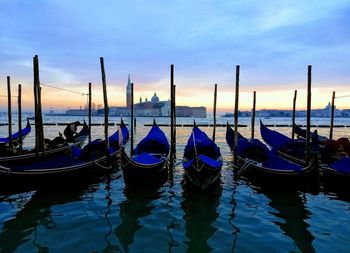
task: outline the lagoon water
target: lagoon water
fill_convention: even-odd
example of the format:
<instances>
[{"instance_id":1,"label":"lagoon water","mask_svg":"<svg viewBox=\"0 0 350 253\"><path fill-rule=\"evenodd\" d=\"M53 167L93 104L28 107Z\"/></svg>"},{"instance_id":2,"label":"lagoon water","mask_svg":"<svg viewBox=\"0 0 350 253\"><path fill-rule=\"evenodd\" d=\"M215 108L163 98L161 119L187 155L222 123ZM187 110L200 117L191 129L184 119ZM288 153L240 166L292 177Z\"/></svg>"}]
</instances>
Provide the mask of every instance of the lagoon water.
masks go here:
<instances>
[{"instance_id":1,"label":"lagoon water","mask_svg":"<svg viewBox=\"0 0 350 253\"><path fill-rule=\"evenodd\" d=\"M197 252L350 252L350 193L326 192L322 189L309 192L298 190L272 190L254 184L247 179L234 180L232 168L228 162L233 159L225 140L225 127L218 127L216 139L226 162L222 169L221 184L214 192L191 192L183 183L183 171L181 163L176 166L173 180L156 189L130 189L125 186L120 168L116 168L110 173L77 182L60 182L51 189L34 189L23 192L0 192L0 252ZM177 131L177 157L180 162L191 128L179 127ZM135 144L151 129L142 125L152 122L152 118L138 118ZM82 117L45 116L44 122L68 122L72 120L82 120ZM44 126L45 137L51 138L56 136L58 131L63 131L64 126ZM262 120L267 124L290 124L290 118L271 118ZM335 137L350 136L350 127L334 129ZM93 138L103 138L103 126L93 126ZM313 124L328 124L329 119L313 119ZM350 119L336 119L336 124L350 125ZM194 119L180 118L176 122L191 124ZM211 123L212 118L197 119L197 123ZM244 135L249 136L250 127L239 129ZM274 128L284 133L290 135L290 128ZM0 126L0 136L6 136L6 126ZM250 119L242 118L239 123L249 125ZM328 128L320 128L318 133L327 135ZM211 137L212 127L202 127ZM34 132L24 142L33 143ZM168 123L169 119L160 117L157 122ZM228 118L218 118L219 123L225 123ZM169 137L169 127L161 127L165 132ZM103 118L95 117L93 122L102 122ZM118 122L120 118L110 118L110 122ZM304 119L299 118L296 123L304 124ZM257 125L255 135L260 138ZM115 131L115 127L111 126L109 131Z\"/></svg>"}]
</instances>

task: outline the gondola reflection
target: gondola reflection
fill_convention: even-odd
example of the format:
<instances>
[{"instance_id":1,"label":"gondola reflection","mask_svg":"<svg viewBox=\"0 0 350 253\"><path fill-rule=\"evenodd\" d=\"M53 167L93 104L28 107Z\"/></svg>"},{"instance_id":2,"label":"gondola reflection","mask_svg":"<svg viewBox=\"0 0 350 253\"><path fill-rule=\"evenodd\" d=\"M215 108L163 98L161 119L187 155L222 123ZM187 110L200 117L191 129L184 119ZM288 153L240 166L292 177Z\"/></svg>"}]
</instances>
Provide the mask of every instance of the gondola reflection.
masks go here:
<instances>
[{"instance_id":1,"label":"gondola reflection","mask_svg":"<svg viewBox=\"0 0 350 253\"><path fill-rule=\"evenodd\" d=\"M298 191L264 191L263 194L267 196L270 200L269 205L277 211L272 213L277 219L273 221L284 233L285 235L289 237L294 241L296 248L302 252L315 252L315 249L312 244L315 238L310 231L310 226L307 222L310 218L311 213L310 213L305 206L306 202L305 194Z\"/></svg>"},{"instance_id":2,"label":"gondola reflection","mask_svg":"<svg viewBox=\"0 0 350 253\"><path fill-rule=\"evenodd\" d=\"M115 229L115 233L119 240L125 252L128 252L131 246L135 240L135 235L143 226L140 219L146 217L152 214L152 210L156 208L152 203L152 201L160 198L160 193L158 188L134 188L124 187L124 195L128 198L120 203L120 211L119 215L122 221Z\"/></svg>"},{"instance_id":3,"label":"gondola reflection","mask_svg":"<svg viewBox=\"0 0 350 253\"><path fill-rule=\"evenodd\" d=\"M220 203L219 201L222 191L222 187L218 182L218 184L205 190L198 190L194 188L184 187L183 194L184 201L180 204L185 214L183 218L186 222L185 227L185 234L188 239L184 242L188 245L186 252L209 252L213 250L208 243L208 241L218 229L212 224L215 222L219 215L217 208Z\"/></svg>"},{"instance_id":4,"label":"gondola reflection","mask_svg":"<svg viewBox=\"0 0 350 253\"><path fill-rule=\"evenodd\" d=\"M38 243L38 238L37 230L39 226L43 226L48 230L56 228L56 224L52 215L52 207L56 205L62 205L68 203L78 201L97 190L100 179L98 178L83 181L72 185L68 184L47 188L41 188L33 192L29 199L12 218L4 222L0 232L0 252L14 252L22 245L31 239L34 246L45 251L49 251L49 247ZM29 194L27 193L17 193L17 195L3 195L3 198L7 199L12 197L19 198L23 194Z\"/></svg>"}]
</instances>

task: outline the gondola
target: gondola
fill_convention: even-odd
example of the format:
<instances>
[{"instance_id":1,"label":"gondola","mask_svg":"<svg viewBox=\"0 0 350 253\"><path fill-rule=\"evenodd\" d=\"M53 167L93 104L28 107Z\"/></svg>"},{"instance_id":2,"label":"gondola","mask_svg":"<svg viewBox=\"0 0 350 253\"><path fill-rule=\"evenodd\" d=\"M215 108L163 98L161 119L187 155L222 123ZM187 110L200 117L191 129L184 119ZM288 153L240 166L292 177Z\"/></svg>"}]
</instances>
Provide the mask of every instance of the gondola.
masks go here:
<instances>
[{"instance_id":1,"label":"gondola","mask_svg":"<svg viewBox=\"0 0 350 253\"><path fill-rule=\"evenodd\" d=\"M127 185L134 186L144 185L151 186L156 186L162 183L164 183L167 177L167 170L165 166L170 149L168 141L163 131L158 126L154 119L152 128L149 132L137 145L131 157L127 154L124 147L122 149L121 165L123 172L124 180Z\"/></svg>"},{"instance_id":2,"label":"gondola","mask_svg":"<svg viewBox=\"0 0 350 253\"><path fill-rule=\"evenodd\" d=\"M345 190L350 191L350 157L343 157L329 164L323 164L321 165L322 175L323 182L325 187L329 189L341 190Z\"/></svg>"},{"instance_id":3,"label":"gondola","mask_svg":"<svg viewBox=\"0 0 350 253\"><path fill-rule=\"evenodd\" d=\"M257 139L247 139L238 133L237 148L236 148L238 163L238 173L245 173L246 176L272 185L296 185L300 183L307 183L317 176L317 159L313 157L308 166L303 166L280 157L275 150L271 150L263 143ZM233 152L234 134L234 130L227 123L226 134L226 141Z\"/></svg>"},{"instance_id":4,"label":"gondola","mask_svg":"<svg viewBox=\"0 0 350 253\"><path fill-rule=\"evenodd\" d=\"M345 156L350 156L350 142L349 138L343 137L336 140L330 139L324 136L319 136L319 142L322 148L328 150L325 152L332 152L332 156L334 156L334 159L337 160ZM306 130L296 125L295 124L294 129L295 133L297 134L297 138L304 140L305 140L306 136Z\"/></svg>"},{"instance_id":5,"label":"gondola","mask_svg":"<svg viewBox=\"0 0 350 253\"><path fill-rule=\"evenodd\" d=\"M0 165L7 166L26 164L29 162L37 161L50 158L63 153L70 149L71 144L78 146L85 142L88 137L89 127L84 120L84 124L82 128L79 133L74 136L71 142L67 142L61 135L61 134L57 137L51 140L45 139L45 144L46 148L44 157L42 152L37 153L35 149L29 150L19 149L15 149L14 152L5 152L0 155Z\"/></svg>"},{"instance_id":6,"label":"gondola","mask_svg":"<svg viewBox=\"0 0 350 253\"><path fill-rule=\"evenodd\" d=\"M183 159L183 166L185 173L185 179L189 184L201 189L206 189L218 182L220 177L223 160L221 154L220 149L204 132L200 130L195 122L191 134L185 147Z\"/></svg>"},{"instance_id":7,"label":"gondola","mask_svg":"<svg viewBox=\"0 0 350 253\"><path fill-rule=\"evenodd\" d=\"M25 127L26 128L21 129L22 140L23 140L28 136L31 131L31 126L29 121L27 118L27 123ZM13 146L17 146L19 143L19 132L15 132L17 133L12 134L12 138ZM4 137L6 138L0 138L0 145L8 145L9 143L9 137Z\"/></svg>"},{"instance_id":8,"label":"gondola","mask_svg":"<svg viewBox=\"0 0 350 253\"><path fill-rule=\"evenodd\" d=\"M320 150L320 163L321 161L320 168L321 172L322 180L326 187L335 188L350 188L350 159L348 156L344 156L340 157L335 151L331 145L324 145ZM287 159L294 161L299 164L305 164L305 160L304 156L305 150L305 141L299 140L293 140L282 134L276 131L271 130L264 126L261 121L261 134L265 142L274 148L278 150L278 154ZM280 140L280 143L277 141Z\"/></svg>"},{"instance_id":9,"label":"gondola","mask_svg":"<svg viewBox=\"0 0 350 253\"><path fill-rule=\"evenodd\" d=\"M95 171L100 171L106 168L106 161L107 157L105 151L105 140L97 139L87 145L82 149L74 145L72 145L63 153L44 160L39 160L18 165L8 166L0 165L0 178L2 182L14 184L29 183L44 183L48 180L54 180L56 181L67 177L76 176L80 176L85 173L91 173ZM115 163L117 158L116 156L120 146L119 143L124 145L128 140L128 130L122 120L120 127L121 135L118 130L109 137L109 151L112 163Z\"/></svg>"},{"instance_id":10,"label":"gondola","mask_svg":"<svg viewBox=\"0 0 350 253\"><path fill-rule=\"evenodd\" d=\"M269 147L277 152L280 156L284 158L300 165L304 166L306 165L305 156L305 140L299 139L293 139L286 136L282 134L277 131L272 130L267 127L260 120L260 130L261 136L264 141Z\"/></svg>"},{"instance_id":11,"label":"gondola","mask_svg":"<svg viewBox=\"0 0 350 253\"><path fill-rule=\"evenodd\" d=\"M294 125L294 131L297 136L297 138L304 140L306 139L306 130L297 125ZM324 136L318 135L319 141L321 143L327 142L328 138Z\"/></svg>"}]
</instances>

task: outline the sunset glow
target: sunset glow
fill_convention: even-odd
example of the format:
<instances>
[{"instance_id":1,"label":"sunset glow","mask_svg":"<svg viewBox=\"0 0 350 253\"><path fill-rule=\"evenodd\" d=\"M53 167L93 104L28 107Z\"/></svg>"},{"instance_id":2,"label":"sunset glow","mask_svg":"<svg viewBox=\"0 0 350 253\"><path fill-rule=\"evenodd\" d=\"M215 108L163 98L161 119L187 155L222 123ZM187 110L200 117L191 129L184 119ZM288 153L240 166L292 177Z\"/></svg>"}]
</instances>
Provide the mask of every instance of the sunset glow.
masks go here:
<instances>
[{"instance_id":1,"label":"sunset glow","mask_svg":"<svg viewBox=\"0 0 350 253\"><path fill-rule=\"evenodd\" d=\"M306 107L306 75L308 63L313 65L313 87L312 108L322 108L330 101L333 90L337 92L337 96L350 95L350 60L350 34L348 30L350 3L344 0L330 1L274 1L267 3L259 1L241 2L232 1L206 2L199 5L185 1L174 1L170 3L155 0L146 5L142 2L106 1L102 4L82 1L10 1L0 0L1 7L0 16L0 95L6 95L6 76L11 76L12 94L17 95L17 83L23 84L23 105L26 110L32 111L33 83L32 58L35 54L39 55L41 82L82 93L87 93L88 83L93 82L93 100L95 104L102 104L101 79L99 57L103 56L105 60L109 101L110 105L124 106L127 77L129 73L135 86L135 102L152 96L155 91L161 100L169 100L170 64L175 64L175 80L178 105L207 106L209 115L212 109L214 84L218 83L218 112L223 113L233 111L234 99L235 65L241 65L240 88L240 110L251 110L253 90L257 90L257 109L291 109L294 90L298 90L297 108L302 109ZM42 97L45 112L52 107L57 111L84 106L87 97L43 86ZM336 99L336 105L338 109L350 108L350 98ZM6 110L7 98L0 97L0 111ZM13 110L17 99L13 98Z\"/></svg>"}]
</instances>

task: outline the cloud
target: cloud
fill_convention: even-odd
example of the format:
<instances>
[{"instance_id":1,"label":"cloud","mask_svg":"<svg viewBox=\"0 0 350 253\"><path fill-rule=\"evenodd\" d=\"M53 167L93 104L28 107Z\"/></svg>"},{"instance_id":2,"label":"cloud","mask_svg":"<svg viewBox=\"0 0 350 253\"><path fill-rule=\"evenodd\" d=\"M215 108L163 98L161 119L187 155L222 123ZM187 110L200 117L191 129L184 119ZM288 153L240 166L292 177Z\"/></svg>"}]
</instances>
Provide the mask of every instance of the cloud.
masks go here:
<instances>
[{"instance_id":1,"label":"cloud","mask_svg":"<svg viewBox=\"0 0 350 253\"><path fill-rule=\"evenodd\" d=\"M233 88L236 64L241 64L241 88L243 92L267 92L300 89L305 88L307 64L313 64L313 87L326 88L332 85L345 88L350 82L348 71L350 67L350 34L347 29L350 19L350 2L345 0L329 1L324 0L300 1L204 1L200 4L183 0L168 2L158 0L145 2L140 0L134 1L72 1L61 0L49 1L39 0L35 2L14 0L1 2L2 10L0 14L0 76L10 75L31 85L32 81L32 58L35 53L39 55L41 71L41 81L60 86L84 90L88 82L92 82L97 90L101 83L99 57L104 56L108 87L121 95L126 83L127 75L131 73L137 94L141 96L151 96L155 90L161 97L168 98L169 88L169 65L175 63L175 79L179 101L186 103L202 103L201 97L211 97L213 83L218 83L220 91L229 93ZM272 102L265 100L266 106L270 106ZM118 101L124 101L123 97L118 97Z\"/></svg>"}]
</instances>

